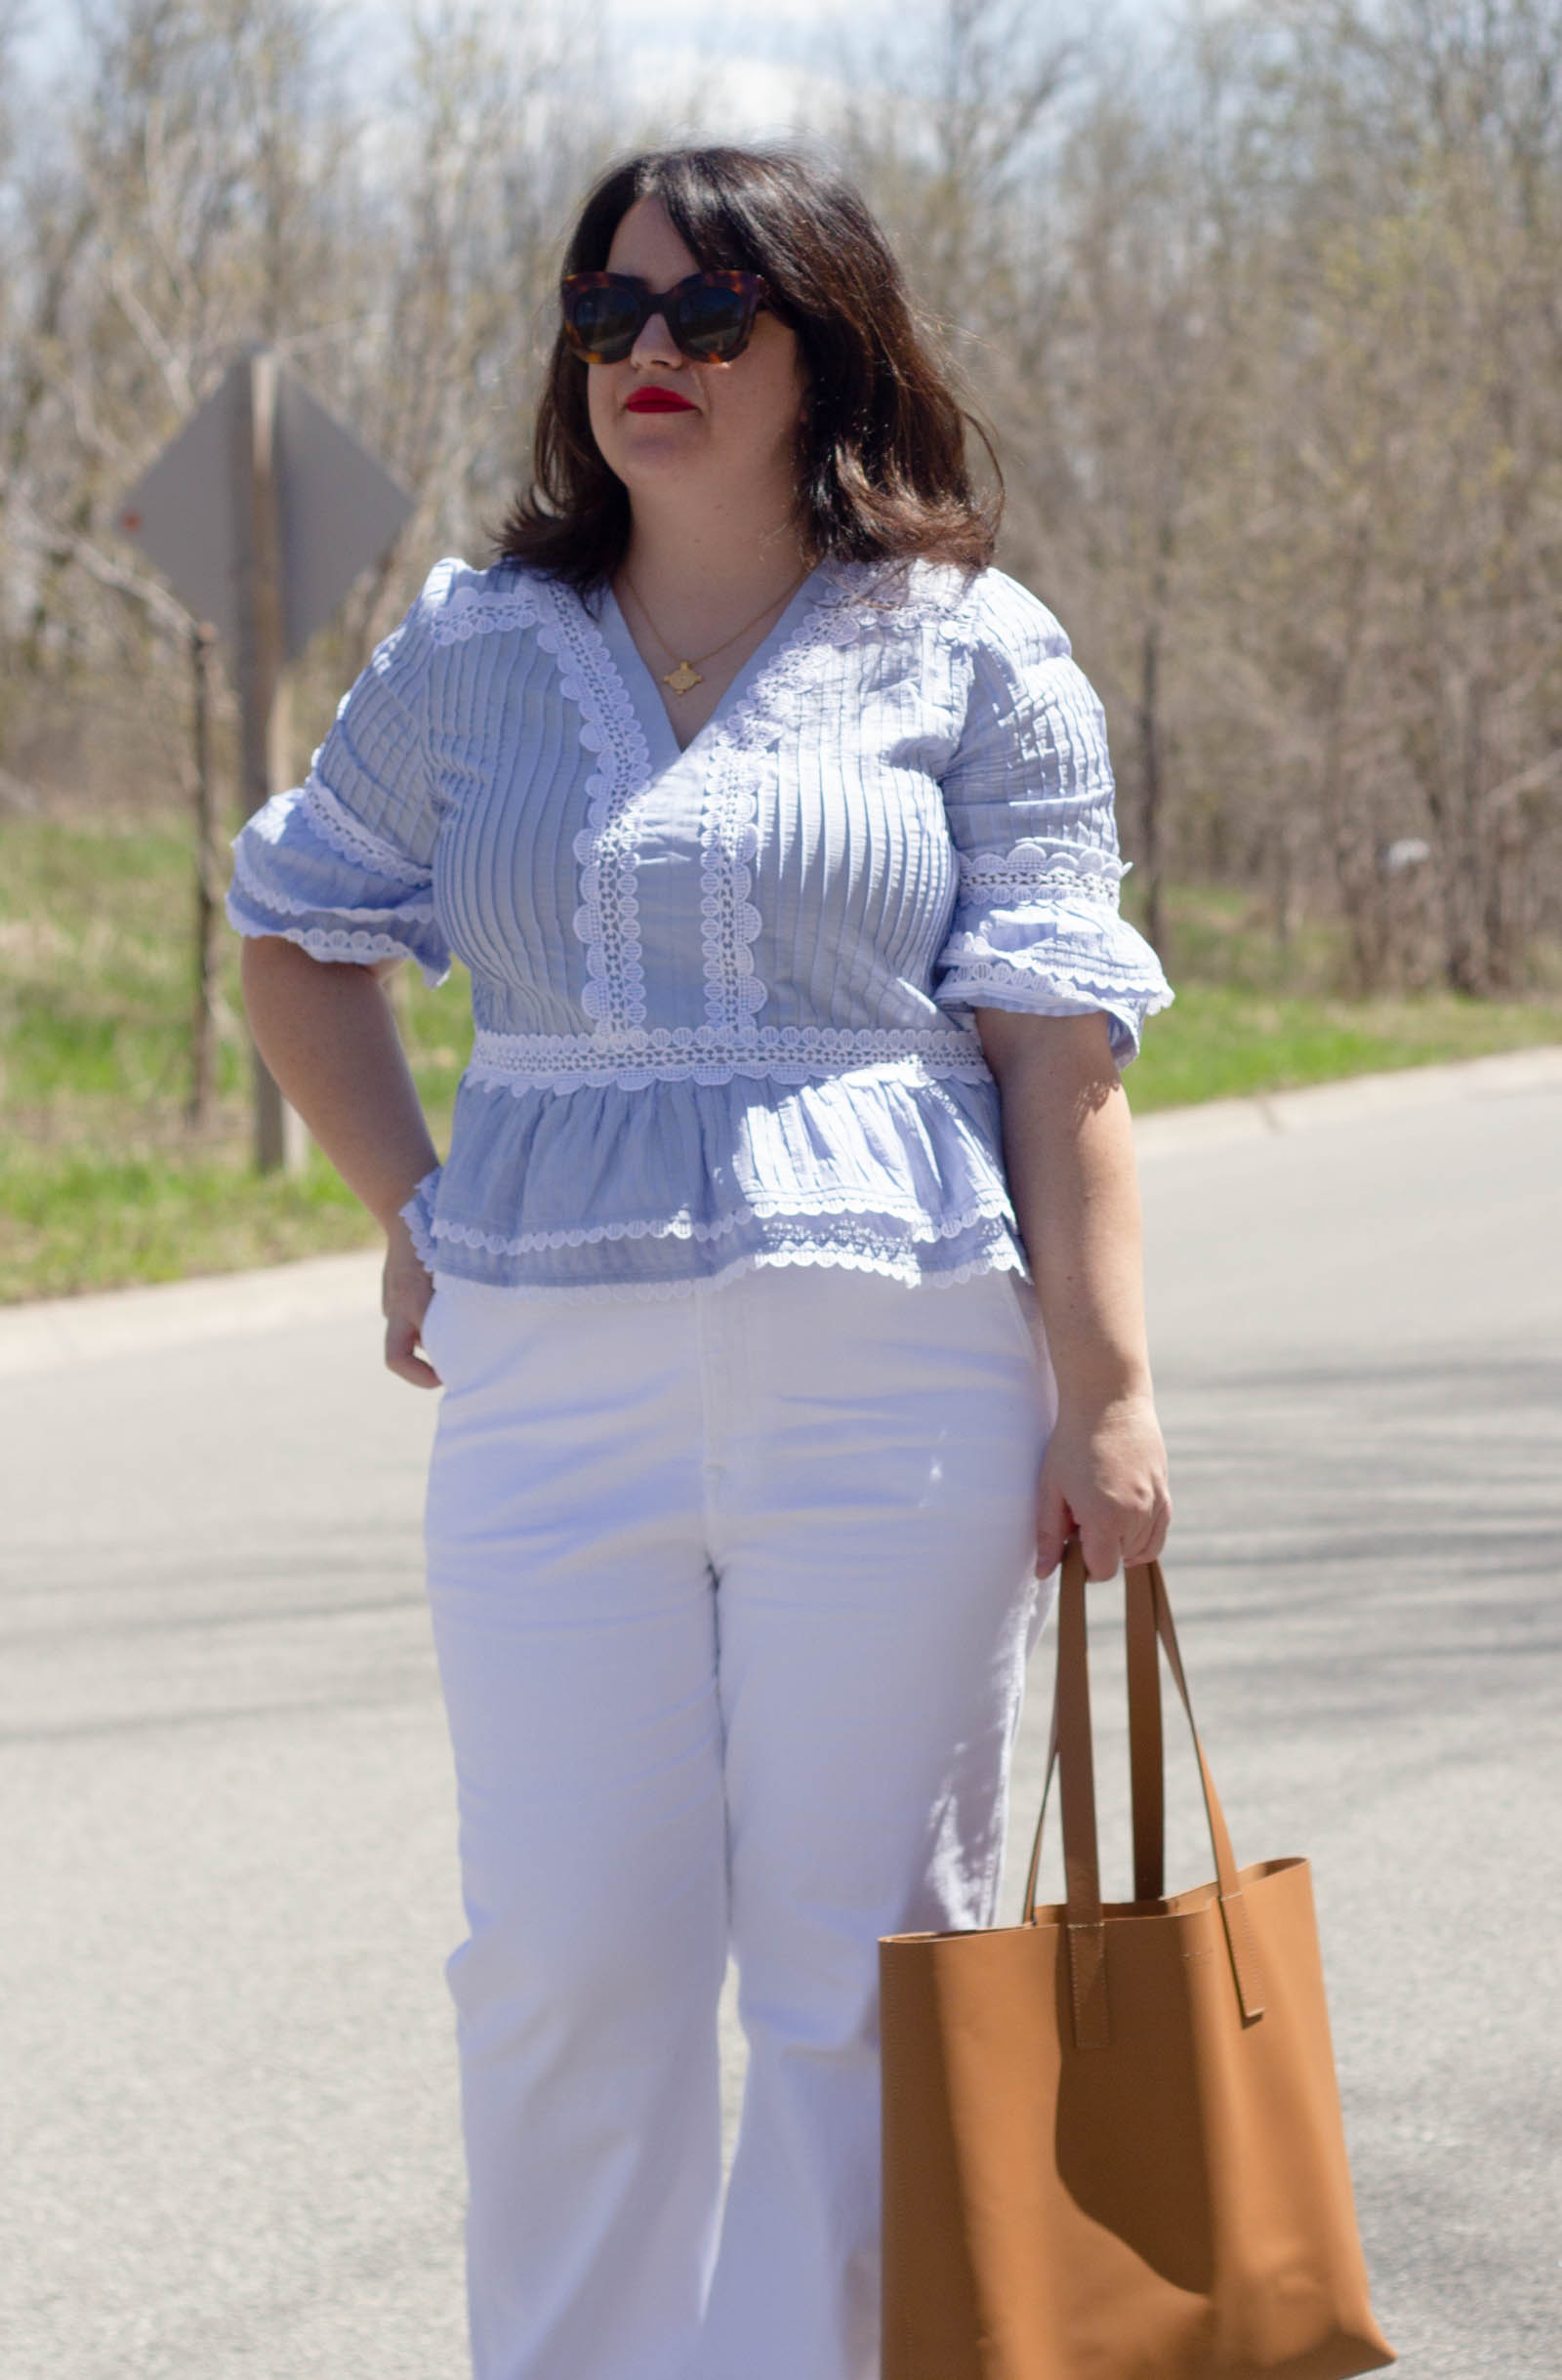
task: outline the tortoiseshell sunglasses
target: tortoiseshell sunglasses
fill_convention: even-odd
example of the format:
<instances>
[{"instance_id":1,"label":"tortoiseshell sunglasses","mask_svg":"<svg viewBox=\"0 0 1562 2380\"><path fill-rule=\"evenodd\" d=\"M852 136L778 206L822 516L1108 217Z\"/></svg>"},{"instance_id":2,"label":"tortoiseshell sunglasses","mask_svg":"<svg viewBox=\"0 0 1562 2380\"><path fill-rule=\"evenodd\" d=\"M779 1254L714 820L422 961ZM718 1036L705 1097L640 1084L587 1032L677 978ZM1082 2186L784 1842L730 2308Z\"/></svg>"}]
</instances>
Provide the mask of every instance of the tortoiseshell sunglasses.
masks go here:
<instances>
[{"instance_id":1,"label":"tortoiseshell sunglasses","mask_svg":"<svg viewBox=\"0 0 1562 2380\"><path fill-rule=\"evenodd\" d=\"M628 356L647 320L660 313L681 354L694 361L730 361L742 352L751 338L757 313L772 305L764 278L747 271L701 270L662 293L651 293L638 278L605 271L573 274L562 280L560 295L565 338L572 350L589 363L617 363Z\"/></svg>"}]
</instances>

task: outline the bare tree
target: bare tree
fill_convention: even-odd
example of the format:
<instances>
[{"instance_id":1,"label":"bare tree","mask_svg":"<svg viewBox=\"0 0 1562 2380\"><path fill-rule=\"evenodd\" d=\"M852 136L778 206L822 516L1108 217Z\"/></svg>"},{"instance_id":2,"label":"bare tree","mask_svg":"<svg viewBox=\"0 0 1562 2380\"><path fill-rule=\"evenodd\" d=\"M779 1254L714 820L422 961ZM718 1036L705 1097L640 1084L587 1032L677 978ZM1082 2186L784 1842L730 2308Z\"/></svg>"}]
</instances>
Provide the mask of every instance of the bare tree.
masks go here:
<instances>
[{"instance_id":1,"label":"bare tree","mask_svg":"<svg viewBox=\"0 0 1562 2380\"><path fill-rule=\"evenodd\" d=\"M1172 885L1197 876L1260 894L1283 947L1309 913L1336 923L1354 986L1437 977L1471 994L1519 989L1562 927L1562 0L1259 0L1091 44L1012 0L929 0L869 21L834 142L869 188L1001 449L1009 496L1004 560L1056 604L1106 699L1151 934L1166 945ZM421 0L395 79L370 101L340 51L329 0L84 0L91 38L47 104L14 102L15 0L0 0L0 213L11 269L0 283L0 763L44 778L167 784L188 740L188 653L81 555L111 556L117 497L250 341L268 337L416 490L417 514L384 575L360 588L300 670L300 728L311 733L434 551L481 552L525 457L562 223L611 143L579 64L592 34L541 0L500 28L478 0ZM212 716L219 758L229 731L219 682Z\"/></svg>"}]
</instances>

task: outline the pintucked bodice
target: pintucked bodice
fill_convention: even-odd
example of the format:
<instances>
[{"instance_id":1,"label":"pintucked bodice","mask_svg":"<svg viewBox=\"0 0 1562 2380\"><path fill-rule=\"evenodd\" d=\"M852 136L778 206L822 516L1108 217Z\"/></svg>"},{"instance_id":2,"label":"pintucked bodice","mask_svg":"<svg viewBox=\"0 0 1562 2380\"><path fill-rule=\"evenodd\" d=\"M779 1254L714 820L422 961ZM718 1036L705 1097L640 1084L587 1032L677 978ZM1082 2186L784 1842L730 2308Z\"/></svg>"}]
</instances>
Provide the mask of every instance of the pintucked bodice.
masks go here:
<instances>
[{"instance_id":1,"label":"pintucked bodice","mask_svg":"<svg viewBox=\"0 0 1562 2380\"><path fill-rule=\"evenodd\" d=\"M546 1293L660 1294L755 1263L838 1262L914 1279L1023 1264L1000 1160L997 1093L970 1018L982 1005L1058 1014L1105 1009L1121 1060L1132 1055L1143 1016L1171 999L1154 953L1120 918L1112 784L1099 707L1049 612L1001 572L820 567L684 751L609 594L594 604L532 572L443 561L346 698L304 786L271 801L238 836L228 916L241 933L284 935L325 961L410 955L435 982L456 953L471 968L475 1032L445 1163L409 1211L427 1261L469 1278Z\"/></svg>"}]
</instances>

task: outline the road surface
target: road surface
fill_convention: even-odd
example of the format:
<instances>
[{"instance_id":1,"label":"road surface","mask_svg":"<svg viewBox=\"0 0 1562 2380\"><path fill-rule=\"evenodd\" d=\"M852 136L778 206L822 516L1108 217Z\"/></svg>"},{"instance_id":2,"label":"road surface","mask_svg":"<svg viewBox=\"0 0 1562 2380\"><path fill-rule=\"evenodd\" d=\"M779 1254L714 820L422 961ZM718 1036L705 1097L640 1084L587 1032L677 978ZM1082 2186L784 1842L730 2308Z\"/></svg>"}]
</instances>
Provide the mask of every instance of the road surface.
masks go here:
<instances>
[{"instance_id":1,"label":"road surface","mask_svg":"<svg viewBox=\"0 0 1562 2380\"><path fill-rule=\"evenodd\" d=\"M0 1932L0 2369L20 2380L461 2380L460 2173L443 1956L459 1937L449 1770L419 1581L418 1509L433 1404L378 1370L371 1266L355 1258L0 1318L2 1928ZM1378 2312L1410 2380L1555 2380L1562 2369L1562 1068L1553 1055L1148 1125L1143 1135L1154 1336L1178 1505L1170 1575L1199 1712L1243 1859L1304 1851L1313 1859L1348 2131ZM1120 1761L1111 1724L1114 1594L1098 1589L1103 1834L1122 1873ZM1018 1847L1034 1812L1049 1639L1020 1746L1012 1837ZM1172 1835L1177 1881L1203 1874L1185 1765Z\"/></svg>"}]
</instances>

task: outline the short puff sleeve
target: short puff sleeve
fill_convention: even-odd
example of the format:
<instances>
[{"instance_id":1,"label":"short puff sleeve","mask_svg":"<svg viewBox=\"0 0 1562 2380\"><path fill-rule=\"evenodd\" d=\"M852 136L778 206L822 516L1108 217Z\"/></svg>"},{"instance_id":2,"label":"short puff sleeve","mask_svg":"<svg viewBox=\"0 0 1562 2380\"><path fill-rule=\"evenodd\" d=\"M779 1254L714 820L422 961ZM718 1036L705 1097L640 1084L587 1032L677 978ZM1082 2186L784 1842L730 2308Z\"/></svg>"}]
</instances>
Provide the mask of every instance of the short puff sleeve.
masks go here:
<instances>
[{"instance_id":1,"label":"short puff sleeve","mask_svg":"<svg viewBox=\"0 0 1562 2380\"><path fill-rule=\"evenodd\" d=\"M378 647L344 700L303 786L274 797L249 820L233 842L234 872L226 909L230 923L243 935L284 937L322 961L365 964L384 958L412 958L430 985L442 981L450 969L450 949L436 919L432 895L432 858L439 821L427 729L432 624L446 596L453 564L438 564L403 621Z\"/></svg>"},{"instance_id":2,"label":"short puff sleeve","mask_svg":"<svg viewBox=\"0 0 1562 2380\"><path fill-rule=\"evenodd\" d=\"M964 1013L983 1006L1048 1015L1107 1013L1114 1058L1121 1066L1136 1055L1144 1018L1171 1004L1172 994L1152 947L1118 915L1120 861L1113 803L1114 789L1101 704L1071 655L1068 638L1050 612L1016 583L992 570L976 583L969 647L971 676L964 732L941 788L958 861L959 888L949 933L935 964L934 998L941 1006Z\"/></svg>"}]
</instances>

